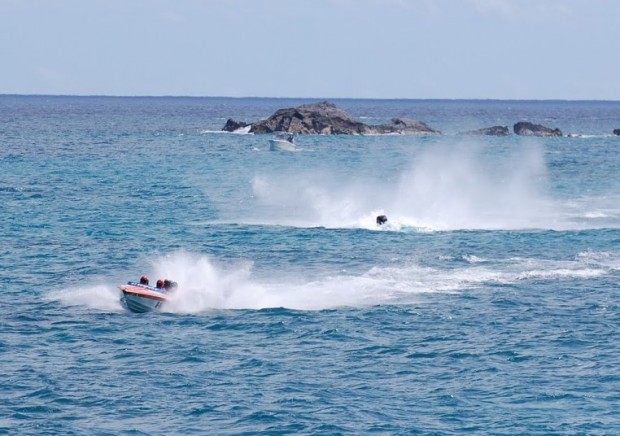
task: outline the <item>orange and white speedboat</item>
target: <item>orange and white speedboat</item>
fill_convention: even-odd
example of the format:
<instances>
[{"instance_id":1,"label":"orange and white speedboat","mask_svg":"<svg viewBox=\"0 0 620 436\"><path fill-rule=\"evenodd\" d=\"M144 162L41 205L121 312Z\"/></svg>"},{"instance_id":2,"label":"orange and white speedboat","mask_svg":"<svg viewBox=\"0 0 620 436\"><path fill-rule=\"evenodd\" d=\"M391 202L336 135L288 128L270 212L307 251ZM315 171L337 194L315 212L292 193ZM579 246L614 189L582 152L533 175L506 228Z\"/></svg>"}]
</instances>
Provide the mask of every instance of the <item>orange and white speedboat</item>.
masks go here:
<instances>
[{"instance_id":1,"label":"orange and white speedboat","mask_svg":"<svg viewBox=\"0 0 620 436\"><path fill-rule=\"evenodd\" d=\"M169 297L170 293L166 289L153 287L135 282L127 282L127 284L118 286L122 293L121 302L129 311L140 313L149 312L159 310Z\"/></svg>"}]
</instances>

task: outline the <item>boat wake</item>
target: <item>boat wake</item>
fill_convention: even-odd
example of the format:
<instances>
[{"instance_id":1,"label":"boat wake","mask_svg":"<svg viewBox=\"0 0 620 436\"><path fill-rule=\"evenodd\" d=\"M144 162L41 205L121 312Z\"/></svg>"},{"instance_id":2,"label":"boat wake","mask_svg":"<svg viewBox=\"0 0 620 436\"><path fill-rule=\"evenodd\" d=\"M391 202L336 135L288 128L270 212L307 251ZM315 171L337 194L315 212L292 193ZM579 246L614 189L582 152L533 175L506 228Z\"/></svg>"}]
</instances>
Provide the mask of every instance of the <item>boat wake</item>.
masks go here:
<instances>
[{"instance_id":1,"label":"boat wake","mask_svg":"<svg viewBox=\"0 0 620 436\"><path fill-rule=\"evenodd\" d=\"M251 216L243 223L305 227L345 228L390 231L509 230L540 229L561 230L578 230L590 228L620 227L620 207L611 207L610 195L577 201L553 197L542 147L535 143L526 143L508 155L488 157L481 146L459 147L440 146L424 152L406 169L397 175L380 179L340 179L333 174L319 174L315 172L288 174L256 174L252 182L253 196L256 203ZM377 215L387 215L388 225L376 226Z\"/></svg>"},{"instance_id":2,"label":"boat wake","mask_svg":"<svg viewBox=\"0 0 620 436\"><path fill-rule=\"evenodd\" d=\"M521 258L491 260L468 254L457 259L443 259L450 268L425 267L416 261L392 266L375 266L359 274L347 274L329 275L312 279L292 279L281 272L279 276L270 273L268 280L257 278L250 262L228 267L221 266L206 256L182 252L154 260L152 275L173 276L178 279L179 288L161 308L161 312L178 313L203 313L211 310L232 309L255 310L269 308L285 308L295 310L319 310L343 307L367 307L377 305L421 304L429 293L460 293L516 285L522 282L553 280L589 280L620 270L620 253L596 252L582 252L570 260L548 260ZM50 293L47 298L69 306L79 306L109 312L124 312L119 300L119 292L115 285L100 285L64 289Z\"/></svg>"}]
</instances>

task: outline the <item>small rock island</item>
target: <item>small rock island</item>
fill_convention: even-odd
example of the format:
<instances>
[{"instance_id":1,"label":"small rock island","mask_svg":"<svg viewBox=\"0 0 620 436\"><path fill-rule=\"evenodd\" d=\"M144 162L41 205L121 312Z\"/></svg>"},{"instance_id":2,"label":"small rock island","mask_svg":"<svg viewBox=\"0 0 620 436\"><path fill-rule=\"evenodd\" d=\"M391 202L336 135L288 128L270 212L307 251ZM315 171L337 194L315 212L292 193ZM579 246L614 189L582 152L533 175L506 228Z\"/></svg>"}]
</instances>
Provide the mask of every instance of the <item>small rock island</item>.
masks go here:
<instances>
[{"instance_id":1,"label":"small rock island","mask_svg":"<svg viewBox=\"0 0 620 436\"><path fill-rule=\"evenodd\" d=\"M564 135L561 130L557 128L553 129L540 125L529 122L517 122L513 127L514 133L518 135L525 136L555 137L560 137Z\"/></svg>"},{"instance_id":2,"label":"small rock island","mask_svg":"<svg viewBox=\"0 0 620 436\"><path fill-rule=\"evenodd\" d=\"M351 116L331 103L325 102L306 104L293 108L280 109L267 119L250 124L229 119L222 130L232 132L249 127L249 133L266 134L277 132L286 132L296 134L312 134L333 135L337 134L352 135L397 134L442 134L424 123L416 120L396 118L392 119L390 124L378 125L368 125L357 121Z\"/></svg>"},{"instance_id":3,"label":"small rock island","mask_svg":"<svg viewBox=\"0 0 620 436\"><path fill-rule=\"evenodd\" d=\"M507 136L511 134L507 126L493 126L491 127L483 128L475 130L468 131L463 134L473 136Z\"/></svg>"}]
</instances>

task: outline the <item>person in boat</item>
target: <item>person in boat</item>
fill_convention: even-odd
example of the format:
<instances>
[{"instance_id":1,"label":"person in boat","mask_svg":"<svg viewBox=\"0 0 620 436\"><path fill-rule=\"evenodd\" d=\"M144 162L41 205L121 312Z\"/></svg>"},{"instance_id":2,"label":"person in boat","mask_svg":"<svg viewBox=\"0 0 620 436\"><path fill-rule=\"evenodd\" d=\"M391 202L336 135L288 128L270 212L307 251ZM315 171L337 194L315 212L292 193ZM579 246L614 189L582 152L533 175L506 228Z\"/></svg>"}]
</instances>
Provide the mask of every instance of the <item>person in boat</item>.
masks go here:
<instances>
[{"instance_id":1,"label":"person in boat","mask_svg":"<svg viewBox=\"0 0 620 436\"><path fill-rule=\"evenodd\" d=\"M176 282L165 278L163 288L167 291L174 291L178 286Z\"/></svg>"},{"instance_id":2,"label":"person in boat","mask_svg":"<svg viewBox=\"0 0 620 436\"><path fill-rule=\"evenodd\" d=\"M164 280L160 279L158 279L156 283L156 288L159 289L163 290L164 288Z\"/></svg>"},{"instance_id":3,"label":"person in boat","mask_svg":"<svg viewBox=\"0 0 620 436\"><path fill-rule=\"evenodd\" d=\"M140 284L143 285L149 285L149 280L147 276L142 276L140 279Z\"/></svg>"},{"instance_id":4,"label":"person in boat","mask_svg":"<svg viewBox=\"0 0 620 436\"><path fill-rule=\"evenodd\" d=\"M376 218L376 224L379 226L384 225L388 220L386 215L378 215Z\"/></svg>"}]
</instances>

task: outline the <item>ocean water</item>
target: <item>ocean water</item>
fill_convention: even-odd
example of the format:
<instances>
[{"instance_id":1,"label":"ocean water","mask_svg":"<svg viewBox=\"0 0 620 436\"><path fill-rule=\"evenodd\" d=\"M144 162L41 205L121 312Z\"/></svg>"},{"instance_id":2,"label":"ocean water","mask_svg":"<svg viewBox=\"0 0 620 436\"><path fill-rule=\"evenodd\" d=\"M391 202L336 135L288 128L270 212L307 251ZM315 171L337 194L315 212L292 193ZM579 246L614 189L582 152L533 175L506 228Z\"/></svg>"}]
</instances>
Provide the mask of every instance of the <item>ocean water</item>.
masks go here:
<instances>
[{"instance_id":1,"label":"ocean water","mask_svg":"<svg viewBox=\"0 0 620 436\"><path fill-rule=\"evenodd\" d=\"M416 118L443 132L442 136L299 136L297 153L269 151L268 136L220 133L227 119L254 121L311 100L274 99L0 96L0 272L4 296L0 309L0 433L5 434L512 434L620 434L620 137L610 135L620 124L620 102L331 100L356 118L371 125L397 117ZM160 313L132 314L121 307L117 285L143 276L176 279L180 290ZM528 120L578 136L561 138L471 137L461 131ZM378 229L374 217L386 213L389 224Z\"/></svg>"}]
</instances>

